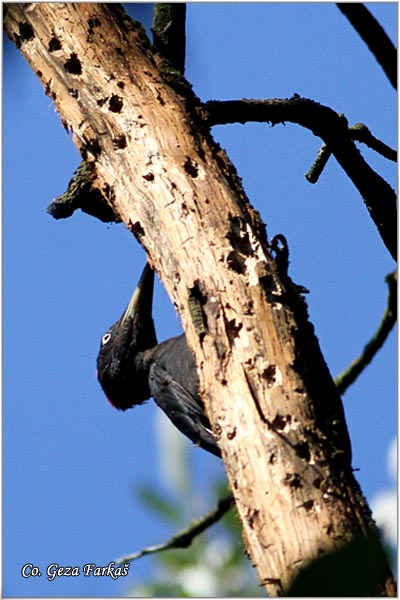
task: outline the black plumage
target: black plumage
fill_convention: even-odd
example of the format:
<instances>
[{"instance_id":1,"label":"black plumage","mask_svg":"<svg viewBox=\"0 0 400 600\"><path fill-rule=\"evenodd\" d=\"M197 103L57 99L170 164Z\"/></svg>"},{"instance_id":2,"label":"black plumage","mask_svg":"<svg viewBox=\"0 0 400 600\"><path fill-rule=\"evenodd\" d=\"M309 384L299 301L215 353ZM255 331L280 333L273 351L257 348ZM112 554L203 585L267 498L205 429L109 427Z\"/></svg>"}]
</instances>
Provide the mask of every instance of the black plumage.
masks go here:
<instances>
[{"instance_id":1,"label":"black plumage","mask_svg":"<svg viewBox=\"0 0 400 600\"><path fill-rule=\"evenodd\" d=\"M199 384L195 360L183 334L158 344L152 317L152 304L154 281L154 272L146 264L138 285L126 310L118 321L112 325L102 338L100 350L97 360L98 379L110 403L118 409L123 410L139 405L152 397L176 427L195 444L219 457L221 454L213 434L199 394Z\"/></svg>"}]
</instances>

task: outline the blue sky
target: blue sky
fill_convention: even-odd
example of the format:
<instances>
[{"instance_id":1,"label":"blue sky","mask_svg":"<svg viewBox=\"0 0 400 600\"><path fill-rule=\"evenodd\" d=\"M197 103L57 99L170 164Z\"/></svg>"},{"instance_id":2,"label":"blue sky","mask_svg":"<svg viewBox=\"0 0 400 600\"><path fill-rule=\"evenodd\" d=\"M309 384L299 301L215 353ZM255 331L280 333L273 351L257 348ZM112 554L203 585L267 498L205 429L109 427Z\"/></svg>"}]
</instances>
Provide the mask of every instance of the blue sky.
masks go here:
<instances>
[{"instance_id":1,"label":"blue sky","mask_svg":"<svg viewBox=\"0 0 400 600\"><path fill-rule=\"evenodd\" d=\"M119 596L151 573L152 559L145 558L132 566L128 578L58 578L50 583L45 575L46 565L106 565L122 554L162 541L172 530L155 519L139 499L137 489L143 482L166 490L173 473L164 439L156 432L169 428L152 403L121 414L109 406L96 380L96 358L101 336L126 306L144 264L144 252L123 225L107 225L77 211L71 219L56 221L45 212L50 201L65 190L80 157L38 80L14 46L5 37L3 61L3 596L35 597L90 596ZM236 166L249 198L265 220L269 237L284 232L291 249L291 278L307 287L309 311L325 357L334 377L354 359L375 331L385 307L387 292L384 277L394 266L371 221L359 195L332 158L317 185L310 185L304 178L320 147L320 140L294 124L275 126L251 124L217 127L212 131ZM363 121L376 136L395 148L397 136L395 92L371 53L333 3L200 3L187 6L187 76L201 100L218 99L290 97L294 92L317 101L345 114L351 124ZM386 470L386 452L397 431L396 397L396 335L392 332L383 350L343 399L353 447L353 466L368 500L393 484ZM210 506L206 489L224 473L219 461L187 443L187 452L193 474L193 502L186 514L195 517ZM161 284L156 284L155 319L159 341L180 332L180 323ZM366 4L393 40L397 40L397 5L393 3ZM361 152L375 169L396 187L396 167L363 147ZM148 25L151 18L150 5L130 5L131 14ZM41 568L43 576L24 580L20 570L28 562Z\"/></svg>"}]
</instances>

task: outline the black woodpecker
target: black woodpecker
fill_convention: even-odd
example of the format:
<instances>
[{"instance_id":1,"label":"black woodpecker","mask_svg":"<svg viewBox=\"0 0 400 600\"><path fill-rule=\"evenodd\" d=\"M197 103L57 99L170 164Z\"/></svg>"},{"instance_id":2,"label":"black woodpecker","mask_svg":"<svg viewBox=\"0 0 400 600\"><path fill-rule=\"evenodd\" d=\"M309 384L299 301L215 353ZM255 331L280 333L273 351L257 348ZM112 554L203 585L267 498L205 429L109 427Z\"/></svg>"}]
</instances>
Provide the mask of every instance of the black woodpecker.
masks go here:
<instances>
[{"instance_id":1,"label":"black woodpecker","mask_svg":"<svg viewBox=\"0 0 400 600\"><path fill-rule=\"evenodd\" d=\"M187 344L184 334L167 340L158 345L152 315L152 305L154 281L154 271L146 264L137 287L127 308L120 319L103 335L97 362L97 376L105 395L113 406L122 411L144 403L151 396L176 427L196 445L219 457L221 454L213 434L199 394L199 384L195 359Z\"/></svg>"}]
</instances>

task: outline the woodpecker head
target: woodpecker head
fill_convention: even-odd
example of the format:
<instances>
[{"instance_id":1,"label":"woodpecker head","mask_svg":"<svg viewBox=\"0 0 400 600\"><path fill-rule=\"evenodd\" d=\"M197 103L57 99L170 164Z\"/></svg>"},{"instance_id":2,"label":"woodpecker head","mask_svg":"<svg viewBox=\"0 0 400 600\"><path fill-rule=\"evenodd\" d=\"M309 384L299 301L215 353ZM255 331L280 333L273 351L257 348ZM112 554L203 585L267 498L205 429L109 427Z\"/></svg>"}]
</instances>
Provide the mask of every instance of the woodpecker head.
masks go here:
<instances>
[{"instance_id":1,"label":"woodpecker head","mask_svg":"<svg viewBox=\"0 0 400 600\"><path fill-rule=\"evenodd\" d=\"M125 410L143 402L150 397L150 393L147 382L147 378L140 373L141 366L140 353L157 345L157 341L152 316L152 306L154 279L154 271L146 264L136 289L127 308L120 319L110 327L108 331L102 336L100 349L97 359L97 376L105 394L112 405L121 410Z\"/></svg>"}]
</instances>

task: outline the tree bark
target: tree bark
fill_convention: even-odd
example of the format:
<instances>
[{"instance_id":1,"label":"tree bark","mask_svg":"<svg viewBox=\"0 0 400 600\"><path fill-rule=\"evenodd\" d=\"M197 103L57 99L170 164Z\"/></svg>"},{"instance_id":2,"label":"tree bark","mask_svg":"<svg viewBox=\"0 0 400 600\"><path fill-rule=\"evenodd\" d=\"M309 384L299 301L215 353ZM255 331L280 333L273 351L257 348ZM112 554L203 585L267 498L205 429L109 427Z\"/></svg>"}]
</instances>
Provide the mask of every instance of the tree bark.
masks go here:
<instances>
[{"instance_id":1,"label":"tree bark","mask_svg":"<svg viewBox=\"0 0 400 600\"><path fill-rule=\"evenodd\" d=\"M201 121L201 106L182 80L168 85L160 68L161 58L154 54L140 26L129 19L117 5L37 3L5 5L5 27L42 82L83 157L97 168L98 184L119 217L143 245L181 317L188 341L196 356L203 397L219 444L243 525L244 539L263 586L270 595L285 595L299 572L315 558L334 552L356 539L370 539L379 557L380 571L370 595L393 595L394 584L367 505L352 474L350 446L341 401L322 356L304 302L284 272L280 274L270 253L263 224L249 203L234 168Z\"/></svg>"}]
</instances>

